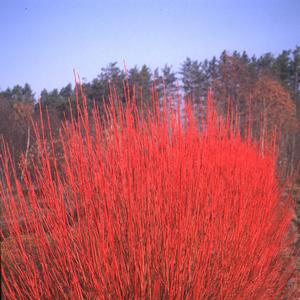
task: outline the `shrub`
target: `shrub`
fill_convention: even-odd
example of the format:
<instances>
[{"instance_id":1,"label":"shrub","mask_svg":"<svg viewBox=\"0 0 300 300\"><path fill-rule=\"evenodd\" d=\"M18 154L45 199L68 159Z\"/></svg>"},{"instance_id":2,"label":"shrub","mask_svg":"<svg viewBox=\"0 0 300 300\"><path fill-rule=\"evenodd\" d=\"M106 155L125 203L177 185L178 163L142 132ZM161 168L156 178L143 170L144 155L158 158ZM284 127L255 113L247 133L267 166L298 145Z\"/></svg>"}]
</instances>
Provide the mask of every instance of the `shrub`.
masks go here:
<instances>
[{"instance_id":1,"label":"shrub","mask_svg":"<svg viewBox=\"0 0 300 300\"><path fill-rule=\"evenodd\" d=\"M112 104L106 108L106 117L102 118L94 108L92 116L88 116L85 98L72 115L72 121L61 128L61 141L64 163L58 166L54 148L47 151L44 131L48 123L43 121L41 131L35 126L40 154L35 162L34 170L25 174L26 195L17 176L11 181L11 161L7 150L1 157L2 165L6 179L0 187L6 231L2 227L2 294L7 299L271 299L282 298L293 270L293 263L288 246L291 240L289 229L292 213L292 200L282 200L282 192L276 177L274 148L271 144L265 149L263 157L255 142L242 139L235 130L230 129L227 121L218 117L210 104L201 131L188 104L183 112L169 110L165 104L161 110L155 100L152 108L141 113L129 95L125 106Z\"/></svg>"}]
</instances>

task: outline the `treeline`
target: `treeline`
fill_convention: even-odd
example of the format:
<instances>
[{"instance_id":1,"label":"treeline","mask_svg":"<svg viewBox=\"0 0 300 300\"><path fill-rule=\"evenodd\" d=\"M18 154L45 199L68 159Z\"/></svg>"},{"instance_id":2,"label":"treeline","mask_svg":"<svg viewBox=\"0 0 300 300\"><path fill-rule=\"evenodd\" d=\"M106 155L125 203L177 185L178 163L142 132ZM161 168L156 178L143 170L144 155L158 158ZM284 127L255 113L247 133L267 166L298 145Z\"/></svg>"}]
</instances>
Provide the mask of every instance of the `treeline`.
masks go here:
<instances>
[{"instance_id":1,"label":"treeline","mask_svg":"<svg viewBox=\"0 0 300 300\"><path fill-rule=\"evenodd\" d=\"M151 70L147 65L132 68L127 71L119 68L116 62L110 64L101 70L98 76L90 82L83 82L81 86L90 106L94 101L101 111L104 102L108 101L109 95L118 97L124 102L124 81L128 80L129 87L134 88L138 102L143 98L143 105L151 101L154 87L156 95L160 98L165 94L173 97L178 92L197 107L205 106L208 90L212 91L215 101L220 112L226 112L229 104L234 120L239 122L242 132L251 125L253 136L261 137L262 142L269 138L271 132L276 129L280 137L280 151L279 164L285 175L291 175L295 172L300 159L300 69L300 47L290 50L285 50L277 56L267 53L259 57L254 56L250 57L246 52L240 53L236 51L229 53L225 51L218 57L202 61L187 58L182 64L178 73L171 66L167 65L160 69ZM0 92L0 133L10 146L14 160L19 163L21 153L29 153L34 147L34 140L30 124L30 119L39 120L39 110L37 100L30 86L26 83L23 87L18 85ZM58 128L61 121L69 116L69 104L74 105L76 97L76 88L69 84L62 88L49 91L45 89L41 92L40 99L43 109L47 108L54 128Z\"/></svg>"}]
</instances>

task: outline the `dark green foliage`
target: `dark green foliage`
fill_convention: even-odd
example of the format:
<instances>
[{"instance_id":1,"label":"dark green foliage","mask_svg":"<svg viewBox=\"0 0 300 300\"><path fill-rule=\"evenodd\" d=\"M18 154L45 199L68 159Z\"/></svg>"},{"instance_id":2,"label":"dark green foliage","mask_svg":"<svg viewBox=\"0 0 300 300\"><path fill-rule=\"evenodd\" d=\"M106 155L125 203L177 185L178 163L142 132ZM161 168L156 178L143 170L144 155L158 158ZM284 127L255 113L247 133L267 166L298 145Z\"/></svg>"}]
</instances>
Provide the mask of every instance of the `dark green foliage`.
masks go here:
<instances>
[{"instance_id":1,"label":"dark green foliage","mask_svg":"<svg viewBox=\"0 0 300 300\"><path fill-rule=\"evenodd\" d=\"M208 67L209 65L207 60L203 62L199 62L196 60L192 60L189 58L187 58L182 65L181 71L183 87L185 93L190 99L194 99L194 101L199 102L201 99L201 97L206 97L207 93L208 85Z\"/></svg>"}]
</instances>

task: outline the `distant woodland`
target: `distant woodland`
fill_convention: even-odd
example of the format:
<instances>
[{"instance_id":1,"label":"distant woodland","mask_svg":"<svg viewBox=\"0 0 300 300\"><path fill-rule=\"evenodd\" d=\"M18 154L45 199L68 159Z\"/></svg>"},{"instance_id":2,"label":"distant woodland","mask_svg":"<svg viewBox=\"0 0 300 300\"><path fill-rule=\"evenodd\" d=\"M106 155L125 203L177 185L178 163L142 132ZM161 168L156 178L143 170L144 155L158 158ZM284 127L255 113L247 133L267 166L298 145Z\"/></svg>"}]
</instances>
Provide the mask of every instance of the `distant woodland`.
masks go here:
<instances>
[{"instance_id":1,"label":"distant woodland","mask_svg":"<svg viewBox=\"0 0 300 300\"><path fill-rule=\"evenodd\" d=\"M104 102L117 98L124 102L124 81L128 80L130 87L134 89L138 101L143 101L143 105L151 102L153 91L159 100L167 96L167 99L176 98L178 91L182 98L201 108L205 107L208 91L211 90L218 112L225 113L231 108L233 118L239 122L242 135L250 125L252 138L261 137L261 141L271 139L271 135L275 130L279 138L278 147L279 151L278 166L282 177L297 175L300 158L300 46L294 49L282 51L277 57L269 52L259 57L254 56L250 57L246 52L240 53L236 51L230 53L225 51L218 57L214 57L210 60L201 61L188 58L182 63L179 72L175 72L170 64L152 71L146 64L140 67L136 66L126 71L119 68L117 62L110 63L105 68L101 68L99 75L90 82L82 82L81 87L91 108L94 102L102 112ZM35 135L31 126L31 121L40 122L39 103L28 83L23 86L17 85L0 92L0 134L9 146L12 157L21 175L24 164L30 162L30 157L38 155L36 146ZM54 135L59 135L58 129L61 122L70 118L70 105L75 108L76 98L76 89L74 85L69 84L60 89L43 90L39 98L43 113L47 108L52 124ZM4 150L1 142L0 151Z\"/></svg>"}]
</instances>

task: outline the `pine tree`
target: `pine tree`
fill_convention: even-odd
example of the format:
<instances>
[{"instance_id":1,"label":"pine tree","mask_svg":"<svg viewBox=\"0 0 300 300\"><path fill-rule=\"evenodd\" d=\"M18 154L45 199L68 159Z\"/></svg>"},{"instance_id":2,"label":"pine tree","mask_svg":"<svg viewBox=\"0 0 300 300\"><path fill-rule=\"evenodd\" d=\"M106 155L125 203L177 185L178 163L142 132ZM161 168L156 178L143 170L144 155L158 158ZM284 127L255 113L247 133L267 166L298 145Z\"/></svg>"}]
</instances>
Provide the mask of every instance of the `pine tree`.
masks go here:
<instances>
[{"instance_id":1,"label":"pine tree","mask_svg":"<svg viewBox=\"0 0 300 300\"><path fill-rule=\"evenodd\" d=\"M195 103L202 102L203 98L205 98L207 94L207 89L209 84L208 79L207 73L208 65L208 61L204 64L195 60L194 61L189 58L187 58L182 65L180 74L182 75L182 79L185 96L191 100Z\"/></svg>"}]
</instances>

